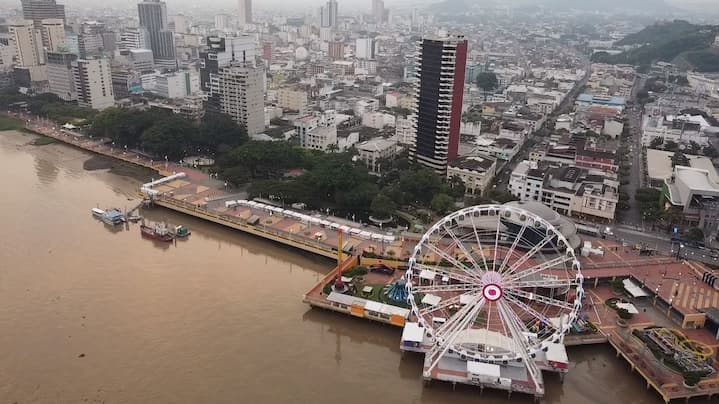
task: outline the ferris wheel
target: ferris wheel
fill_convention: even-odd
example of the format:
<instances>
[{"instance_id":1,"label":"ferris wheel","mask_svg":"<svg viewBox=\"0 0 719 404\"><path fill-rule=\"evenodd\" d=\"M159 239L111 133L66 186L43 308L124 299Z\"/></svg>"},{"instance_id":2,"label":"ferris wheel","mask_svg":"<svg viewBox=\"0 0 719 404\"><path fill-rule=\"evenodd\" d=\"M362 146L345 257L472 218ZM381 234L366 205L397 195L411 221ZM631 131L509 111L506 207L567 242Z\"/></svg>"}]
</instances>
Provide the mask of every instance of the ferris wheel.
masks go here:
<instances>
[{"instance_id":1,"label":"ferris wheel","mask_svg":"<svg viewBox=\"0 0 719 404\"><path fill-rule=\"evenodd\" d=\"M425 355L424 377L430 378L431 373L445 355L452 355L463 360L499 364L522 363L537 386L541 385L541 376L534 359L552 343L561 343L580 312L583 293L580 265L568 241L557 228L541 217L518 207L503 205L481 205L467 208L453 213L440 220L427 231L416 246L409 261L406 282L413 317L426 334L431 346Z\"/></svg>"}]
</instances>

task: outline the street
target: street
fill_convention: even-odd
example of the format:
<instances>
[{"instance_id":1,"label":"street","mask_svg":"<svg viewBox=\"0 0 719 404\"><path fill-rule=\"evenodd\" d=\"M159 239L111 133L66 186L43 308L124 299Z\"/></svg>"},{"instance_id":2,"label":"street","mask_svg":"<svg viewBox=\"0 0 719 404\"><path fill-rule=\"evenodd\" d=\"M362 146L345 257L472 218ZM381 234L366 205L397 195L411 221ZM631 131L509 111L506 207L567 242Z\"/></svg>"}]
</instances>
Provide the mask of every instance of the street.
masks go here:
<instances>
[{"instance_id":1,"label":"street","mask_svg":"<svg viewBox=\"0 0 719 404\"><path fill-rule=\"evenodd\" d=\"M621 190L629 196L629 209L618 212L617 223L633 226L640 226L643 230L646 223L643 223L642 216L634 199L637 190L643 186L643 176L644 166L643 149L641 143L641 129L643 108L635 102L634 106L626 109L630 134L629 139L623 139L622 141L627 150L629 155L626 161L630 166L630 174L628 178L629 182L621 187ZM638 75L632 90L631 100L636 101L638 92L643 88L646 79L643 75Z\"/></svg>"}]
</instances>

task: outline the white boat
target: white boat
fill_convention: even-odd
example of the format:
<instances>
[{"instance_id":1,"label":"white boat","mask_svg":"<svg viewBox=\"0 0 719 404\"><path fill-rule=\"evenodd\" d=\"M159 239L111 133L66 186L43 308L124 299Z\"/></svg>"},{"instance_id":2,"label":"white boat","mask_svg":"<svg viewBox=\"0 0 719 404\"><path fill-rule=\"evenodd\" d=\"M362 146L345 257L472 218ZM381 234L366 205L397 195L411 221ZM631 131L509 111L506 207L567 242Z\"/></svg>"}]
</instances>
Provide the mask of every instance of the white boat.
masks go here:
<instances>
[{"instance_id":1,"label":"white boat","mask_svg":"<svg viewBox=\"0 0 719 404\"><path fill-rule=\"evenodd\" d=\"M104 210L97 208L92 208L91 211L93 216L97 218L102 218L105 212Z\"/></svg>"}]
</instances>

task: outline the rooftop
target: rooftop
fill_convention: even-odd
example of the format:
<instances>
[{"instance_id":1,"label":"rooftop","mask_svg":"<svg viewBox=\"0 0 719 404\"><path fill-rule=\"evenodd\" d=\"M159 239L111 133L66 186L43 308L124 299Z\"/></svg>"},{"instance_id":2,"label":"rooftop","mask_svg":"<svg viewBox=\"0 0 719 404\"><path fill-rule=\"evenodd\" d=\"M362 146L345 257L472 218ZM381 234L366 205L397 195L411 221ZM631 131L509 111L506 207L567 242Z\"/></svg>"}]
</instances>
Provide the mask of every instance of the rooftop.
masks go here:
<instances>
[{"instance_id":1,"label":"rooftop","mask_svg":"<svg viewBox=\"0 0 719 404\"><path fill-rule=\"evenodd\" d=\"M482 156L474 155L475 156L470 156L459 158L450 164L450 166L462 169L485 172L495 163L495 160L491 158Z\"/></svg>"}]
</instances>

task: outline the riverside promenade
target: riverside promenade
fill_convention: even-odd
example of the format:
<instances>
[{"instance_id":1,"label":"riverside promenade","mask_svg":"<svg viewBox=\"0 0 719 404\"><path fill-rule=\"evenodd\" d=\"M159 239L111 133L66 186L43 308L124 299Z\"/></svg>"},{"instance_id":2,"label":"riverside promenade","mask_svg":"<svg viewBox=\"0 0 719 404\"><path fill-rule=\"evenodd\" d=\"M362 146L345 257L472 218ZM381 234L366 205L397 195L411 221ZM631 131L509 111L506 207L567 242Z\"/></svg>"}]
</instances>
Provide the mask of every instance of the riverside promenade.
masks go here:
<instances>
[{"instance_id":1,"label":"riverside promenade","mask_svg":"<svg viewBox=\"0 0 719 404\"><path fill-rule=\"evenodd\" d=\"M688 337L713 349L715 361L719 344L703 325L706 318L703 309L716 307L719 302L719 291L701 282L702 275L710 270L698 263L676 260L670 257L642 257L627 247L605 240L594 240L595 245L603 247L605 255L580 258L588 299L582 309L582 315L597 327L597 332L584 335L568 335L567 346L609 342L617 352L647 383L647 388L654 388L665 402L701 396L711 398L719 394L719 378L716 373L704 379L695 387L684 387L680 376L656 360L631 334L631 330L657 325L681 327ZM340 267L332 271L302 297L310 305L401 327L410 313L401 319L395 312L385 315L327 300L323 288L339 274L359 264L366 265L379 261L375 256L394 257L384 263L398 268L398 277L420 235L406 233L394 235L391 242L371 238L372 228L358 229L370 235L346 234L340 247L337 231L317 216L317 221L300 220L264 207L241 205L228 206L227 201L236 201L237 197L225 189L224 184L201 171L170 162L153 160L144 155L113 146L107 139L98 140L60 129L51 121L17 114L12 116L25 120L27 130L93 153L151 169L163 176L184 173L183 177L162 184L153 198L154 204L321 256L340 261ZM649 292L649 296L633 302L644 309L623 327L618 325L616 313L608 309L604 301L612 294L607 282L618 277L631 279Z\"/></svg>"}]
</instances>

